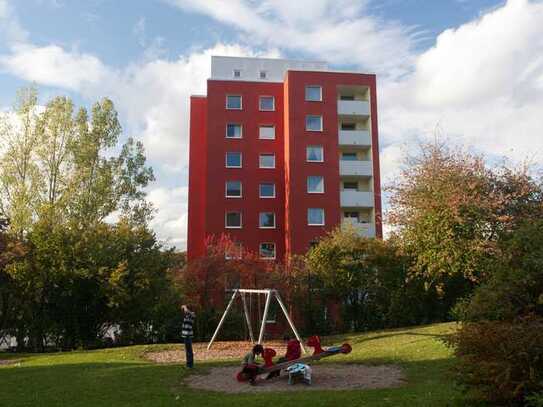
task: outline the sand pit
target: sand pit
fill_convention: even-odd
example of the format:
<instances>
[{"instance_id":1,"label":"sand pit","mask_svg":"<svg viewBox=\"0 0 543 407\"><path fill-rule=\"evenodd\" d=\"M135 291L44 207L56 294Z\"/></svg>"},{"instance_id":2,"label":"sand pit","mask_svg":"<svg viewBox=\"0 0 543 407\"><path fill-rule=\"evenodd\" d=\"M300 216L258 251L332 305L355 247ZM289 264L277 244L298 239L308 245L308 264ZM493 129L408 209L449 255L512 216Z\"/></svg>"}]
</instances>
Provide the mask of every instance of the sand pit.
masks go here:
<instances>
[{"instance_id":1,"label":"sand pit","mask_svg":"<svg viewBox=\"0 0 543 407\"><path fill-rule=\"evenodd\" d=\"M0 359L0 366L3 365L11 365L20 363L22 361L19 359Z\"/></svg>"},{"instance_id":2,"label":"sand pit","mask_svg":"<svg viewBox=\"0 0 543 407\"><path fill-rule=\"evenodd\" d=\"M193 347L195 362L201 361L220 360L230 360L235 359L240 360L245 354L251 350L252 346L250 342L245 341L219 342L214 343L211 350L207 351L207 343L194 343ZM156 363L181 363L185 362L185 353L183 344L179 344L178 350L174 350L155 352L149 352L145 354L145 358ZM270 347L276 350L279 355L284 354L286 349L283 342L270 341L265 343L265 347Z\"/></svg>"},{"instance_id":3,"label":"sand pit","mask_svg":"<svg viewBox=\"0 0 543 407\"><path fill-rule=\"evenodd\" d=\"M247 383L239 383L234 378L239 368L235 366L210 368L209 374L203 375L192 374L183 382L190 387L197 389L229 393L242 393L265 392L326 390L342 390L373 389L397 387L405 383L404 377L400 368L392 365L382 366L374 366L351 364L340 365L320 364L313 364L312 385L299 384L289 385L287 375L283 374L278 379L266 380L262 377L256 386L252 386Z\"/></svg>"}]
</instances>

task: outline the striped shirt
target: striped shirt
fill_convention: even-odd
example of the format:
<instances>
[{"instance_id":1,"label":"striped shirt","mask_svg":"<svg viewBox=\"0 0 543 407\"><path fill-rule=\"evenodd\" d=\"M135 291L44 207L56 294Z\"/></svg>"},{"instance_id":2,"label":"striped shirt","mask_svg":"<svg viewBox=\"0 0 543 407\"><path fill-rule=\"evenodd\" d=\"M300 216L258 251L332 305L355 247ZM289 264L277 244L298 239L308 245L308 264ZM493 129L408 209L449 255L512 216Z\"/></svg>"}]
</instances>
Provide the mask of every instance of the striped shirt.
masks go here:
<instances>
[{"instance_id":1,"label":"striped shirt","mask_svg":"<svg viewBox=\"0 0 543 407\"><path fill-rule=\"evenodd\" d=\"M193 325L195 317L195 313L190 311L186 311L188 312L185 312L184 317L182 328L182 337L185 338L192 338L193 336Z\"/></svg>"}]
</instances>

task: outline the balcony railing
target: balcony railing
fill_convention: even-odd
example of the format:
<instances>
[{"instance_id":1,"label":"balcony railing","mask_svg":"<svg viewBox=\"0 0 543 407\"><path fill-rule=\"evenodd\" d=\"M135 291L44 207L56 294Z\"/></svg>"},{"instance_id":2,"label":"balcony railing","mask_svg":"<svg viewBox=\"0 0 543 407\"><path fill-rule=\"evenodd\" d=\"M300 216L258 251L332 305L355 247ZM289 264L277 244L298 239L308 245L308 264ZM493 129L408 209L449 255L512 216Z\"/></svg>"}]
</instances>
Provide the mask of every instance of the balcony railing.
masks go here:
<instances>
[{"instance_id":1,"label":"balcony railing","mask_svg":"<svg viewBox=\"0 0 543 407\"><path fill-rule=\"evenodd\" d=\"M372 208L374 207L374 196L373 192L365 192L353 190L345 190L340 192L340 207L347 207L351 208L355 207Z\"/></svg>"},{"instance_id":2,"label":"balcony railing","mask_svg":"<svg viewBox=\"0 0 543 407\"><path fill-rule=\"evenodd\" d=\"M369 130L339 130L339 144L342 145L354 146L367 147L371 146L371 138Z\"/></svg>"},{"instance_id":3,"label":"balcony railing","mask_svg":"<svg viewBox=\"0 0 543 407\"><path fill-rule=\"evenodd\" d=\"M372 238L376 236L375 224L366 222L360 222L355 218L343 218L342 222L342 226L352 227L361 236Z\"/></svg>"},{"instance_id":4,"label":"balcony railing","mask_svg":"<svg viewBox=\"0 0 543 407\"><path fill-rule=\"evenodd\" d=\"M370 112L370 107L368 101L358 100L338 100L338 115L361 116L369 116Z\"/></svg>"},{"instance_id":5,"label":"balcony railing","mask_svg":"<svg viewBox=\"0 0 543 407\"><path fill-rule=\"evenodd\" d=\"M372 161L352 160L354 161L348 160L339 160L340 171L340 175L345 176L372 176L373 172L373 165Z\"/></svg>"}]
</instances>

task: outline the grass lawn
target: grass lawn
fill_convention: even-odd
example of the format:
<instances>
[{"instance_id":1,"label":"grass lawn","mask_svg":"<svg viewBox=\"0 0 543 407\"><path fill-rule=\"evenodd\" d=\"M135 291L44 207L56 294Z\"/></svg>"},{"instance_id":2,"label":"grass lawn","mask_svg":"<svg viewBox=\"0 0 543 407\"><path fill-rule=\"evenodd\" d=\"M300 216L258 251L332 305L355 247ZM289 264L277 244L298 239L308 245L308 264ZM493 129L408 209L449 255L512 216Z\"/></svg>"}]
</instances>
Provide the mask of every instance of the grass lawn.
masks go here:
<instances>
[{"instance_id":1,"label":"grass lawn","mask_svg":"<svg viewBox=\"0 0 543 407\"><path fill-rule=\"evenodd\" d=\"M141 357L144 352L176 347L181 345L137 346L104 350L36 355L14 355L20 362L14 365L0 365L0 406L71 406L214 406L301 406L456 406L465 405L461 391L455 387L448 372L453 360L450 352L438 338L455 330L455 324L438 324L428 326L327 338L327 342L340 343L347 341L353 345L353 353L340 358L330 358L319 363L336 363L397 364L403 369L408 383L399 388L390 389L355 391L324 391L231 395L193 390L182 385L181 381L188 373L185 368L177 364L159 365L144 361ZM196 374L218 363L197 364ZM0 359L6 359L7 355L0 354Z\"/></svg>"}]
</instances>

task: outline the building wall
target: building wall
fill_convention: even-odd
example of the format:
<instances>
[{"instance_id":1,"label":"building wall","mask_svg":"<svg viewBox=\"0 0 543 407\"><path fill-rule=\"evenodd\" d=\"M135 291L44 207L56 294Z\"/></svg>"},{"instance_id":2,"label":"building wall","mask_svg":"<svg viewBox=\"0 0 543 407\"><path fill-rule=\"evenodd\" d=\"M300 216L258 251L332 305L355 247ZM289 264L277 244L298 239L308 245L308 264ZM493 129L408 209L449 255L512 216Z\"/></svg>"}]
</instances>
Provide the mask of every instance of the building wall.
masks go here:
<instances>
[{"instance_id":1,"label":"building wall","mask_svg":"<svg viewBox=\"0 0 543 407\"><path fill-rule=\"evenodd\" d=\"M285 260L285 255L305 253L315 239L336 227L341 220L340 195L341 187L339 167L338 90L340 86L360 86L369 88L370 117L367 121L371 130L371 156L373 168L373 181L374 208L361 210L375 215L375 235L382 238L381 193L379 169L376 84L374 75L311 71L288 71L282 82L230 80L208 80L208 98L191 97L189 188L189 221L188 244L189 260L203 255L206 236L226 234L243 245L244 249L257 253L261 242L272 242L276 244L276 259ZM225 213L230 210L241 210L243 218L242 229L225 229ZM307 208L323 208L325 212L325 226L307 226ZM322 145L324 149L324 163L306 163L306 149L307 145ZM307 189L307 176L320 175L325 179L324 194L308 194ZM243 186L242 198L225 198L225 184L227 180L240 180ZM323 115L323 132L305 131L305 118L307 114ZM225 168L226 151L240 151L244 157L242 169ZM322 85L323 102L305 101L305 85ZM273 199L259 199L259 182L275 182L277 196ZM276 229L259 229L259 212L274 212L276 217ZM243 124L243 139L226 139L226 126L229 122ZM276 169L259 169L259 153L275 153ZM275 96L275 112L259 112L259 96ZM259 124L275 125L275 140L260 140L258 136ZM226 110L226 98L228 94L243 96L243 110Z\"/></svg>"},{"instance_id":2,"label":"building wall","mask_svg":"<svg viewBox=\"0 0 543 407\"><path fill-rule=\"evenodd\" d=\"M276 258L282 261L284 254L284 171L283 148L283 85L279 83L250 83L235 81L224 81L208 80L208 114L207 121L208 137L207 178L206 187L208 203L206 210L206 234L211 235L227 234L235 241L240 241L246 249L258 254L260 242L274 242L276 246ZM242 210L242 229L225 229L225 213L229 210ZM225 184L226 180L241 180L243 190L241 199L225 198ZM225 168L225 155L227 151L242 151L242 169ZM259 199L259 182L274 182L276 186L276 199ZM259 212L274 212L276 217L276 229L259 229ZM227 123L239 123L243 125L243 139L225 139ZM276 169L259 169L259 153L275 153ZM259 112L259 96L275 96L275 112ZM261 124L275 125L275 140L259 140L258 129ZM242 95L242 110L227 110L225 107L227 94Z\"/></svg>"},{"instance_id":3,"label":"building wall","mask_svg":"<svg viewBox=\"0 0 543 407\"><path fill-rule=\"evenodd\" d=\"M205 226L205 211L204 209L207 205L205 186L207 182L206 172L207 166L207 99L204 97L192 96L190 102L190 132L189 147L190 151L189 164L189 182L188 209L189 214L188 221L188 234L187 247L188 259L191 260L205 254L205 247L204 245L206 233Z\"/></svg>"}]
</instances>

